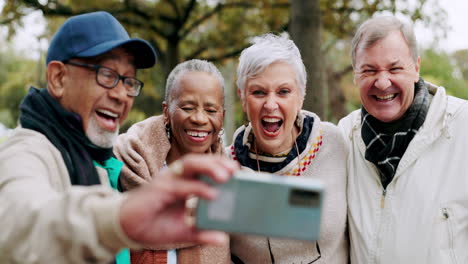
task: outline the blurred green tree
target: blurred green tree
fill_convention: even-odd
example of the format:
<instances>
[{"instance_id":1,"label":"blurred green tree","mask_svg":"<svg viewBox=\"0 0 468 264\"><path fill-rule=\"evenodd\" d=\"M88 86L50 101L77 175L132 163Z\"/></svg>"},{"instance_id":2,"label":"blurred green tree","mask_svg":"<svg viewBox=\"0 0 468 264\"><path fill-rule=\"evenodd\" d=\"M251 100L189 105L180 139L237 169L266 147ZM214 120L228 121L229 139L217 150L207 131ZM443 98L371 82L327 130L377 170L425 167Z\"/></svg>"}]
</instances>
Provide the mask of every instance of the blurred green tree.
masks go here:
<instances>
[{"instance_id":1,"label":"blurred green tree","mask_svg":"<svg viewBox=\"0 0 468 264\"><path fill-rule=\"evenodd\" d=\"M98 10L105 10L113 14L133 35L150 41L157 51L162 68L163 75L167 76L174 66L182 61L193 58L199 58L217 62L238 55L247 44L249 37L267 31L279 31L287 25L288 17L285 9L282 17L275 9L283 9L288 6L288 1L271 1L265 0L247 1L171 0L126 0L76 1L72 0L64 1L51 0L47 1L33 0L7 0L2 12L3 19L0 23L8 25L10 32L14 32L16 26L21 25L21 18L31 10L41 10L46 18L65 17Z\"/></svg>"},{"instance_id":2,"label":"blurred green tree","mask_svg":"<svg viewBox=\"0 0 468 264\"><path fill-rule=\"evenodd\" d=\"M0 77L0 123L2 123L8 127L14 127L19 116L19 105L22 99L26 94L28 90L27 83L30 83L38 78L36 69L37 65L35 61L23 58L17 54L11 47L10 47L5 50L0 52Z\"/></svg>"},{"instance_id":3,"label":"blurred green tree","mask_svg":"<svg viewBox=\"0 0 468 264\"><path fill-rule=\"evenodd\" d=\"M48 22L48 37L52 34L66 17L90 11L107 10L118 18L133 36L149 40L158 52L160 66L142 73L145 86L143 94L137 98L133 111L129 118L129 123L160 112L164 89L164 80L172 68L179 62L193 58L207 59L221 66L228 60L237 56L248 44L250 38L263 33L289 31L301 50L309 75L305 108L323 115L327 109L332 109L323 118L336 120L347 113L341 82L342 78L352 70L348 60L336 59L336 57L348 57L347 47L357 25L377 12L405 15L414 21L419 20L443 32L445 13L436 0L417 0L413 1L395 0L313 0L308 1L270 0L99 0L5 0L5 5L1 12L0 23L8 27L10 34L14 34L15 29L22 26L22 17L34 10L41 10Z\"/></svg>"},{"instance_id":4,"label":"blurred green tree","mask_svg":"<svg viewBox=\"0 0 468 264\"><path fill-rule=\"evenodd\" d=\"M6 0L5 5L1 13L0 23L8 26L10 35L14 33L16 28L22 26L22 17L34 10L41 10L49 23L48 30L49 38L66 17L86 12L105 10L113 14L123 24L133 37L140 37L149 41L155 48L158 54L159 66L151 70L141 72L145 83L144 92L136 100L135 104L126 126L147 116L160 113L161 105L164 95L164 82L166 77L175 65L182 61L194 58L205 59L221 65L228 59L237 56L248 44L250 37L269 31L277 32L285 30L289 19L288 12L289 4L287 0L280 1L260 0L250 1L176 0L126 0L76 1L72 0L64 1L52 0L48 1L30 0Z\"/></svg>"},{"instance_id":5,"label":"blurred green tree","mask_svg":"<svg viewBox=\"0 0 468 264\"><path fill-rule=\"evenodd\" d=\"M149 41L155 48L158 54L158 67L138 73L145 83L144 92L137 98L132 111L123 130L131 124L148 116L160 113L161 105L164 95L164 86L165 78L176 64L182 61L194 58L210 60L221 66L229 59L237 56L248 44L250 37L270 31L277 32L284 31L288 23L288 1L258 0L254 1L172 0L130 0L72 1L5 0L5 5L1 13L0 23L8 26L10 35L15 34L15 29L22 26L22 17L34 10L40 10L47 19L48 23L48 34L49 39L66 17L86 12L105 10L113 14L125 27L133 37L140 37Z\"/></svg>"},{"instance_id":6,"label":"blurred green tree","mask_svg":"<svg viewBox=\"0 0 468 264\"><path fill-rule=\"evenodd\" d=\"M468 99L468 91L466 88L467 82L463 75L460 72L460 67L456 63L457 60L460 53L456 52L452 55L445 52L434 50L436 49L426 49L421 52L421 62L420 75L427 81L445 87L447 91L447 93L458 97Z\"/></svg>"},{"instance_id":7,"label":"blurred green tree","mask_svg":"<svg viewBox=\"0 0 468 264\"><path fill-rule=\"evenodd\" d=\"M455 52L453 57L454 57L456 63L461 72L462 75L465 80L468 80L468 49L463 49Z\"/></svg>"},{"instance_id":8,"label":"blurred green tree","mask_svg":"<svg viewBox=\"0 0 468 264\"><path fill-rule=\"evenodd\" d=\"M446 18L446 12L437 0L417 0L413 1L395 0L328 0L330 1L320 0L321 21L322 29L320 36L315 36L316 41L321 41L320 54L324 57L315 68L323 71L324 80L319 83L313 82L314 88L309 87L308 90L318 90L323 89L326 91L313 91L318 95L323 94L323 96L311 101L323 100L325 102L322 109L314 110L318 112L324 112L324 117L328 120L337 121L349 112L343 89L343 79L352 72L352 68L350 64L349 46L351 39L354 35L356 29L362 22L375 15L387 15L391 14L406 18L411 21L421 23L425 26L431 28L434 33L435 37L434 41L444 36L447 29ZM311 54L310 56L302 58L306 61L312 61L315 56ZM302 35L314 30L304 25L305 28ZM309 70L309 84L314 79Z\"/></svg>"}]
</instances>

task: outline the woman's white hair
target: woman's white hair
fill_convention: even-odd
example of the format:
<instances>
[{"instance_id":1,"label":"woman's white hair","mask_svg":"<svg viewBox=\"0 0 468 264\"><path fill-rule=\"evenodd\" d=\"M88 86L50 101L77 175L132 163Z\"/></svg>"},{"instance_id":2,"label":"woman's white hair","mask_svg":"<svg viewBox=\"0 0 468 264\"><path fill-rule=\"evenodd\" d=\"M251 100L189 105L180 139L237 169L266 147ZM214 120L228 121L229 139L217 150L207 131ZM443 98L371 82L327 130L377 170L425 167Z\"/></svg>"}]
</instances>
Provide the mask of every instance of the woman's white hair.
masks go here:
<instances>
[{"instance_id":1,"label":"woman's white hair","mask_svg":"<svg viewBox=\"0 0 468 264\"><path fill-rule=\"evenodd\" d=\"M243 50L240 56L237 71L237 86L240 90L242 99L244 95L245 85L247 80L261 73L270 65L276 62L284 62L290 64L293 68L296 74L296 80L302 95L305 96L305 90L307 79L306 71L299 50L295 44L289 37L287 33L282 33L279 36L269 33L253 38L251 46Z\"/></svg>"},{"instance_id":2,"label":"woman's white hair","mask_svg":"<svg viewBox=\"0 0 468 264\"><path fill-rule=\"evenodd\" d=\"M223 92L223 106L224 104L224 78L220 72L214 64L205 60L193 59L179 64L172 70L167 79L165 93L165 101L169 104L172 99L172 94L173 90L177 87L179 81L186 73L195 72L204 72L210 74L216 78L219 82Z\"/></svg>"}]
</instances>

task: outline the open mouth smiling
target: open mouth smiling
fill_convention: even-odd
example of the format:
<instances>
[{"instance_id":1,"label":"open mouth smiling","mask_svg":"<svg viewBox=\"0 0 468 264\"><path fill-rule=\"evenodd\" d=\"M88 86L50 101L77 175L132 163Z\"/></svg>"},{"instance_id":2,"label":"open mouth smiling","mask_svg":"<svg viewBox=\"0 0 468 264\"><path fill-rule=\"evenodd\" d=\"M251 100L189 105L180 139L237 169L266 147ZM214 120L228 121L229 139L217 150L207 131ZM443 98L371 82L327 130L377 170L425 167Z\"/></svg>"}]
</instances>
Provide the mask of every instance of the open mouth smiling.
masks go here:
<instances>
[{"instance_id":1,"label":"open mouth smiling","mask_svg":"<svg viewBox=\"0 0 468 264\"><path fill-rule=\"evenodd\" d=\"M283 123L283 120L279 118L269 117L264 117L266 118L262 118L261 123L264 131L268 133L276 133L281 127Z\"/></svg>"},{"instance_id":2,"label":"open mouth smiling","mask_svg":"<svg viewBox=\"0 0 468 264\"><path fill-rule=\"evenodd\" d=\"M194 137L200 138L204 138L208 136L209 132L199 131L185 130L188 135Z\"/></svg>"},{"instance_id":3,"label":"open mouth smiling","mask_svg":"<svg viewBox=\"0 0 468 264\"><path fill-rule=\"evenodd\" d=\"M381 101L384 102L393 100L398 94L399 93L393 93L395 94L390 94L381 96L377 95L372 95L372 97L374 97L377 101Z\"/></svg>"},{"instance_id":4,"label":"open mouth smiling","mask_svg":"<svg viewBox=\"0 0 468 264\"><path fill-rule=\"evenodd\" d=\"M109 110L103 109L97 109L95 112L101 122L101 123L105 129L113 131L117 126L118 119L120 115L116 113Z\"/></svg>"},{"instance_id":5,"label":"open mouth smiling","mask_svg":"<svg viewBox=\"0 0 468 264\"><path fill-rule=\"evenodd\" d=\"M100 109L96 110L97 114L102 117L107 119L111 119L114 120L118 118L118 114L115 113L108 110L103 109Z\"/></svg>"},{"instance_id":6,"label":"open mouth smiling","mask_svg":"<svg viewBox=\"0 0 468 264\"><path fill-rule=\"evenodd\" d=\"M189 130L184 130L188 136L192 141L198 142L202 142L208 139L208 136L212 133L207 131Z\"/></svg>"}]
</instances>

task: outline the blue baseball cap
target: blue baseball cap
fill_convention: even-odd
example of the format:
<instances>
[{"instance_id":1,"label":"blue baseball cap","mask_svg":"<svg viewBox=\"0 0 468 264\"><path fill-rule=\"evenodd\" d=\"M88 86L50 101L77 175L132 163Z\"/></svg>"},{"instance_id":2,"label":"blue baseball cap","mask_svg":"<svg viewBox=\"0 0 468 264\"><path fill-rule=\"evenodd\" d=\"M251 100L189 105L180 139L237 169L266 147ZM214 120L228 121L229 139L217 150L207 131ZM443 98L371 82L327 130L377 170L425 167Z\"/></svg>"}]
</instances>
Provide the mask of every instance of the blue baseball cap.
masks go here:
<instances>
[{"instance_id":1,"label":"blue baseball cap","mask_svg":"<svg viewBox=\"0 0 468 264\"><path fill-rule=\"evenodd\" d=\"M107 12L101 11L78 15L70 18L61 26L54 36L52 40L47 53L46 64L54 60L61 61L65 61L74 58L94 57L110 51L118 47L124 47L134 56L136 68L151 68L156 62L156 53L152 46L146 41L138 38L130 38L126 31L116 18Z\"/></svg>"}]
</instances>

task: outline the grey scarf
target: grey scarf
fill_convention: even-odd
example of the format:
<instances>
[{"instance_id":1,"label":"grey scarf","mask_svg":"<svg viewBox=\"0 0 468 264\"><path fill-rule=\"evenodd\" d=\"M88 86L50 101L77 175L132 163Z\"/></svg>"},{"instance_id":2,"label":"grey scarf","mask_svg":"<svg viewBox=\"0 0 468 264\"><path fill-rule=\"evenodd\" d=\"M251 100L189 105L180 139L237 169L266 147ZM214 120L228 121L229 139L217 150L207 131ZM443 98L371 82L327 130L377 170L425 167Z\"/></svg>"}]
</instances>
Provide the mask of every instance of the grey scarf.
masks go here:
<instances>
[{"instance_id":1,"label":"grey scarf","mask_svg":"<svg viewBox=\"0 0 468 264\"><path fill-rule=\"evenodd\" d=\"M382 184L385 189L392 180L402 157L411 141L425 120L430 104L429 93L424 81L420 78L415 85L415 96L412 104L404 115L399 120L388 123L383 122L370 115L363 106L361 110L362 114L362 124L361 135L366 146L365 159L376 165L379 171Z\"/></svg>"}]
</instances>

